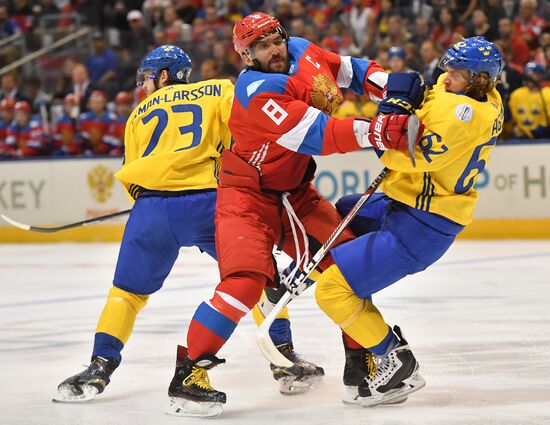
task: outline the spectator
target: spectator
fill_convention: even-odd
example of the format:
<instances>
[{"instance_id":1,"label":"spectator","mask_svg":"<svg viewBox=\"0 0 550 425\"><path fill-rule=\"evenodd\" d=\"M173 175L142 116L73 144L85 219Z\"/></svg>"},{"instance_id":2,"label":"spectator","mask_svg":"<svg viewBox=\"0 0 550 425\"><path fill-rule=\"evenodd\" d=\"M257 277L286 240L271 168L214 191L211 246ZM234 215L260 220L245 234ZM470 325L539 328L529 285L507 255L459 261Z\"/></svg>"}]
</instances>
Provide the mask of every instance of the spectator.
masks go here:
<instances>
[{"instance_id":1,"label":"spectator","mask_svg":"<svg viewBox=\"0 0 550 425\"><path fill-rule=\"evenodd\" d=\"M175 9L176 7L178 17L182 22L186 24L191 25L197 16L198 10L193 4L192 0L176 0L174 3Z\"/></svg>"},{"instance_id":2,"label":"spectator","mask_svg":"<svg viewBox=\"0 0 550 425\"><path fill-rule=\"evenodd\" d=\"M509 47L511 55L510 60L513 63L521 66L522 67L530 60L529 47L523 38L516 34L514 32L512 21L509 17L500 18L498 30L499 39L505 42Z\"/></svg>"},{"instance_id":3,"label":"spectator","mask_svg":"<svg viewBox=\"0 0 550 425\"><path fill-rule=\"evenodd\" d=\"M95 32L92 36L92 52L88 57L86 61L86 65L89 73L91 82L98 88L110 92L115 92L118 87L117 79L118 65L116 54L111 50L108 47L107 41L101 32Z\"/></svg>"},{"instance_id":4,"label":"spectator","mask_svg":"<svg viewBox=\"0 0 550 425\"><path fill-rule=\"evenodd\" d=\"M77 119L81 112L87 112L87 106L91 92L96 88L90 80L88 71L85 65L81 63L77 63L73 66L72 73L72 84L69 89L65 94L66 95L71 93L75 95L76 102L75 115L73 118Z\"/></svg>"},{"instance_id":5,"label":"spectator","mask_svg":"<svg viewBox=\"0 0 550 425\"><path fill-rule=\"evenodd\" d=\"M550 88L541 86L544 70L541 65L535 62L530 62L525 66L524 73L524 80L525 86L517 89L511 94L509 103L513 121L515 125L514 132L516 137L532 139L543 138L550 138Z\"/></svg>"},{"instance_id":6,"label":"spectator","mask_svg":"<svg viewBox=\"0 0 550 425\"><path fill-rule=\"evenodd\" d=\"M405 72L409 70L406 66L406 54L405 49L399 46L392 46L388 51L388 62L389 68L391 72Z\"/></svg>"},{"instance_id":7,"label":"spectator","mask_svg":"<svg viewBox=\"0 0 550 425\"><path fill-rule=\"evenodd\" d=\"M14 19L10 17L8 6L5 2L0 2L0 40L4 40L6 38L22 32L20 27ZM19 49L12 41L0 47L0 66L3 66L16 60L20 54Z\"/></svg>"},{"instance_id":8,"label":"spectator","mask_svg":"<svg viewBox=\"0 0 550 425\"><path fill-rule=\"evenodd\" d=\"M464 34L464 27L459 24L455 12L450 8L445 6L440 9L437 23L434 29L433 29L431 38L434 42L438 50L446 50L451 44L456 33L460 34Z\"/></svg>"},{"instance_id":9,"label":"spectator","mask_svg":"<svg viewBox=\"0 0 550 425\"><path fill-rule=\"evenodd\" d=\"M473 10L472 19L466 25L466 37L481 36L485 37L488 40L493 41L496 39L498 32L497 28L491 28L491 27L488 21L488 18L484 10L480 9Z\"/></svg>"},{"instance_id":10,"label":"spectator","mask_svg":"<svg viewBox=\"0 0 550 425\"><path fill-rule=\"evenodd\" d=\"M126 31L121 34L122 47L127 49L131 52L134 61L139 61L150 49L154 42L153 32L146 26L143 18L143 14L138 10L131 10L126 17L130 31Z\"/></svg>"},{"instance_id":11,"label":"spectator","mask_svg":"<svg viewBox=\"0 0 550 425\"><path fill-rule=\"evenodd\" d=\"M34 19L36 27L45 28L43 29L52 30L58 27L58 19L47 19L42 22L42 18L46 15L59 15L60 11L56 4L54 0L41 0L39 4L33 7L33 11Z\"/></svg>"},{"instance_id":12,"label":"spectator","mask_svg":"<svg viewBox=\"0 0 550 425\"><path fill-rule=\"evenodd\" d=\"M40 113L44 120L47 116L47 111L51 103L51 95L42 89L42 84L40 80L37 76L33 75L25 79L25 86L28 92L31 103L32 111L35 113Z\"/></svg>"},{"instance_id":13,"label":"spectator","mask_svg":"<svg viewBox=\"0 0 550 425\"><path fill-rule=\"evenodd\" d=\"M431 38L430 27L428 18L423 17L418 17L415 19L414 30L410 40L414 45L419 46L425 41Z\"/></svg>"},{"instance_id":14,"label":"spectator","mask_svg":"<svg viewBox=\"0 0 550 425\"><path fill-rule=\"evenodd\" d=\"M407 32L405 23L403 22L403 18L397 14L392 14L388 17L387 22L388 26L387 31L385 38L382 38L381 47L388 49L392 46L402 46L406 44L410 38L410 34Z\"/></svg>"},{"instance_id":15,"label":"spectator","mask_svg":"<svg viewBox=\"0 0 550 425\"><path fill-rule=\"evenodd\" d=\"M171 0L145 0L142 8L144 16L146 26L149 28L155 28L162 20L162 13L165 8L171 6Z\"/></svg>"},{"instance_id":16,"label":"spectator","mask_svg":"<svg viewBox=\"0 0 550 425\"><path fill-rule=\"evenodd\" d=\"M20 101L22 100L30 102L28 94L24 93L23 90L18 87L17 80L15 73L9 72L10 73L3 74L0 78L0 99L10 98L16 101Z\"/></svg>"},{"instance_id":17,"label":"spectator","mask_svg":"<svg viewBox=\"0 0 550 425\"><path fill-rule=\"evenodd\" d=\"M353 42L359 52L369 49L374 44L376 24L375 25L376 14L372 8L372 7L366 5L364 0L352 0L352 8L350 12L350 28L353 39Z\"/></svg>"},{"instance_id":18,"label":"spectator","mask_svg":"<svg viewBox=\"0 0 550 425\"><path fill-rule=\"evenodd\" d=\"M545 20L535 14L537 4L537 0L520 0L519 16L514 20L514 30L515 34L520 36L529 46L532 51L538 47L538 38L539 36L547 26Z\"/></svg>"},{"instance_id":19,"label":"spectator","mask_svg":"<svg viewBox=\"0 0 550 425\"><path fill-rule=\"evenodd\" d=\"M291 36L304 38L306 26L304 20L300 18L296 18L291 21L291 24L289 28L289 35Z\"/></svg>"},{"instance_id":20,"label":"spectator","mask_svg":"<svg viewBox=\"0 0 550 425\"><path fill-rule=\"evenodd\" d=\"M213 58L217 63L220 74L225 78L232 77L236 77L239 71L235 65L235 55L233 49L228 48L228 46L221 42L218 42L214 44L212 52Z\"/></svg>"},{"instance_id":21,"label":"spectator","mask_svg":"<svg viewBox=\"0 0 550 425\"><path fill-rule=\"evenodd\" d=\"M17 101L14 106L14 119L12 125L8 128L6 140L6 145L8 149L13 157L22 157L45 156L50 155L51 151L51 145L44 131L43 124L39 116L32 115L31 106L28 101Z\"/></svg>"},{"instance_id":22,"label":"spectator","mask_svg":"<svg viewBox=\"0 0 550 425\"><path fill-rule=\"evenodd\" d=\"M201 76L200 79L203 80L216 79L221 78L221 76L217 62L213 59L205 59L201 65L200 72Z\"/></svg>"},{"instance_id":23,"label":"spectator","mask_svg":"<svg viewBox=\"0 0 550 425\"><path fill-rule=\"evenodd\" d=\"M175 8L170 5L163 10L162 20L155 26L154 31L155 32L163 31L165 35L165 41L172 44L183 41L183 21L178 18L177 12Z\"/></svg>"},{"instance_id":24,"label":"spectator","mask_svg":"<svg viewBox=\"0 0 550 425\"><path fill-rule=\"evenodd\" d=\"M420 51L420 55L422 62L422 67L421 72L424 78L427 85L431 86L436 83L434 76L434 72L438 69L438 64L441 56L436 49L434 42L430 40L426 40L421 44Z\"/></svg>"}]
</instances>

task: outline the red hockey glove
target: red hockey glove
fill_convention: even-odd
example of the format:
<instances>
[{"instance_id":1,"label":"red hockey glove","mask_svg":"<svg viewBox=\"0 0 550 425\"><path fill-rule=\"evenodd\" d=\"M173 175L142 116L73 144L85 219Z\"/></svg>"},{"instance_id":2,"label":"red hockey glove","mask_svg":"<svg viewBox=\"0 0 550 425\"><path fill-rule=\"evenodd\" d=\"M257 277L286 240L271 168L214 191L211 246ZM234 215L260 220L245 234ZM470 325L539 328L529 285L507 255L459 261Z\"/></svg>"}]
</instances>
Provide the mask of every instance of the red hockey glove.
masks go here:
<instances>
[{"instance_id":1,"label":"red hockey glove","mask_svg":"<svg viewBox=\"0 0 550 425\"><path fill-rule=\"evenodd\" d=\"M409 115L386 114L379 114L370 122L368 134L368 140L373 147L380 150L396 149L402 151L407 151L408 147L407 124L408 126ZM421 120L416 140L417 145L423 134L424 126Z\"/></svg>"}]
</instances>

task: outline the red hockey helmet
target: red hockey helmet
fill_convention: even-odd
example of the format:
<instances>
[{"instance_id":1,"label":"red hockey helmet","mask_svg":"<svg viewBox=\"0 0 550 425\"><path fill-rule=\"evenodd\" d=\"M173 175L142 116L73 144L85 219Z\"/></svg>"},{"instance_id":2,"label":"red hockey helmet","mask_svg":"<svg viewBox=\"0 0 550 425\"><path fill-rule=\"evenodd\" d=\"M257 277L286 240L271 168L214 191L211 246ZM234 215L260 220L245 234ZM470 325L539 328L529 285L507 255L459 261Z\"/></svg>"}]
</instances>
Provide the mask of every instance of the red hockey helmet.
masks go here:
<instances>
[{"instance_id":1,"label":"red hockey helmet","mask_svg":"<svg viewBox=\"0 0 550 425\"><path fill-rule=\"evenodd\" d=\"M115 100L115 104L132 104L133 102L133 97L128 93L124 91L121 91L116 95Z\"/></svg>"},{"instance_id":2,"label":"red hockey helmet","mask_svg":"<svg viewBox=\"0 0 550 425\"><path fill-rule=\"evenodd\" d=\"M9 110L13 111L15 104L16 103L14 99L10 98L4 98L0 103L0 110Z\"/></svg>"},{"instance_id":3,"label":"red hockey helmet","mask_svg":"<svg viewBox=\"0 0 550 425\"><path fill-rule=\"evenodd\" d=\"M30 113L31 111L31 106L29 102L25 101L19 101L15 103L14 107L14 111L16 112L18 111L22 111Z\"/></svg>"},{"instance_id":4,"label":"red hockey helmet","mask_svg":"<svg viewBox=\"0 0 550 425\"><path fill-rule=\"evenodd\" d=\"M107 100L107 96L105 92L100 90L93 90L90 95L90 99L101 99L106 102Z\"/></svg>"},{"instance_id":5,"label":"red hockey helmet","mask_svg":"<svg viewBox=\"0 0 550 425\"><path fill-rule=\"evenodd\" d=\"M257 40L275 32L279 32L285 41L288 37L288 36L285 30L277 19L273 16L260 12L254 12L236 23L233 29L233 41L235 50L240 54L246 53L247 49Z\"/></svg>"}]
</instances>

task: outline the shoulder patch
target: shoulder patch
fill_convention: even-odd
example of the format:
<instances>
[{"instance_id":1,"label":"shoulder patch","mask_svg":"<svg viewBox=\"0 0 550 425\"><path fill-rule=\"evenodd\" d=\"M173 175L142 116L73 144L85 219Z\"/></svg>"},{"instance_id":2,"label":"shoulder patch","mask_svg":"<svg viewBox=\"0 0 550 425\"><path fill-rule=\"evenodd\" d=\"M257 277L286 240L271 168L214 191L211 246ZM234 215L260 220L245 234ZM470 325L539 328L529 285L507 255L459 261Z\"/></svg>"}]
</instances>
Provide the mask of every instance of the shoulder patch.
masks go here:
<instances>
[{"instance_id":1,"label":"shoulder patch","mask_svg":"<svg viewBox=\"0 0 550 425\"><path fill-rule=\"evenodd\" d=\"M455 107L455 115L460 121L465 122L470 122L473 117L473 109L470 105L465 103L466 104L460 104Z\"/></svg>"},{"instance_id":2,"label":"shoulder patch","mask_svg":"<svg viewBox=\"0 0 550 425\"><path fill-rule=\"evenodd\" d=\"M256 92L260 85L264 83L265 81L265 79L261 79L263 80L259 80L255 81L248 85L246 89L247 95L249 97L255 92Z\"/></svg>"}]
</instances>

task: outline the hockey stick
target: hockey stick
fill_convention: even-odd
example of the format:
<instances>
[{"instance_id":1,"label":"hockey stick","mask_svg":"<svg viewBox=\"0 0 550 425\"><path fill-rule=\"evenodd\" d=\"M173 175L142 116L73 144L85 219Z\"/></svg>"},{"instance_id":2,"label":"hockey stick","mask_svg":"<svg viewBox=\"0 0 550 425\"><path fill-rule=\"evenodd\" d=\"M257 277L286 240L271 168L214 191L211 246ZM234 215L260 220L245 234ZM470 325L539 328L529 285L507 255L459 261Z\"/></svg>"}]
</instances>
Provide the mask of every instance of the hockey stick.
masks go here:
<instances>
[{"instance_id":1,"label":"hockey stick","mask_svg":"<svg viewBox=\"0 0 550 425\"><path fill-rule=\"evenodd\" d=\"M97 223L120 216L129 214L132 210L130 209L114 213L89 219L65 225L57 227L42 227L34 226L18 222L10 218L3 214L0 214L0 217L13 226L17 227L24 230L46 233L52 233L69 229L87 225Z\"/></svg>"},{"instance_id":2,"label":"hockey stick","mask_svg":"<svg viewBox=\"0 0 550 425\"><path fill-rule=\"evenodd\" d=\"M312 272L319 264L326 255L336 240L347 226L351 222L363 205L376 190L380 184L389 172L389 168L384 168L367 189L354 206L335 229L327 240L306 266L298 278L291 284L289 289L281 298L266 317L259 328L256 340L257 344L265 358L275 365L280 367L291 368L294 364L279 352L269 336L269 328L279 313L290 301L298 296L314 282L308 283L306 280Z\"/></svg>"},{"instance_id":3,"label":"hockey stick","mask_svg":"<svg viewBox=\"0 0 550 425\"><path fill-rule=\"evenodd\" d=\"M409 156L413 167L416 167L415 155L414 151L417 144L416 140L418 135L420 124L418 117L415 115L411 115L407 123L408 151Z\"/></svg>"}]
</instances>

